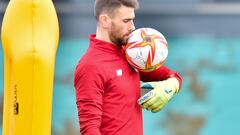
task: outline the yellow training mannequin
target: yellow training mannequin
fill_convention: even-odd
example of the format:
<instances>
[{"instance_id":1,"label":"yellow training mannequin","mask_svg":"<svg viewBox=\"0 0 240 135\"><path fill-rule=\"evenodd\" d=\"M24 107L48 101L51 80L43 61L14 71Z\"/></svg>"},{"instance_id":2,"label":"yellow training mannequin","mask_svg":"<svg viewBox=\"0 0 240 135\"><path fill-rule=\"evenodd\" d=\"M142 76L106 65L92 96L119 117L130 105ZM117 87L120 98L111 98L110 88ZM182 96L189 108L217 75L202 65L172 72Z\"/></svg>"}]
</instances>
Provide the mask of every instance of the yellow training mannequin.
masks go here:
<instances>
[{"instance_id":1,"label":"yellow training mannequin","mask_svg":"<svg viewBox=\"0 0 240 135\"><path fill-rule=\"evenodd\" d=\"M3 135L51 135L51 124L52 100L55 58L59 37L59 27L56 12L53 4L51 0L11 0L5 13L2 26L2 42L4 54L4 96Z\"/></svg>"}]
</instances>

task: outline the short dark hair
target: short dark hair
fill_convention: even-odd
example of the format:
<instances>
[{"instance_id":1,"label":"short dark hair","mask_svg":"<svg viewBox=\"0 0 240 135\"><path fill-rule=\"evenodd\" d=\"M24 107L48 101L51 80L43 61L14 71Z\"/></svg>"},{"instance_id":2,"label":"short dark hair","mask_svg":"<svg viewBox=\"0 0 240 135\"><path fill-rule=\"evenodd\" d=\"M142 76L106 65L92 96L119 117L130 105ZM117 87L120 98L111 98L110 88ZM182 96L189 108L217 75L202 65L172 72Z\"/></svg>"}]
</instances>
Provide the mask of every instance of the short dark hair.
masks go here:
<instances>
[{"instance_id":1,"label":"short dark hair","mask_svg":"<svg viewBox=\"0 0 240 135\"><path fill-rule=\"evenodd\" d=\"M121 5L134 8L135 9L137 9L139 6L138 0L95 0L94 13L97 20L98 20L99 17L101 13L105 12L111 15L111 13L114 13L114 10L120 7Z\"/></svg>"}]
</instances>

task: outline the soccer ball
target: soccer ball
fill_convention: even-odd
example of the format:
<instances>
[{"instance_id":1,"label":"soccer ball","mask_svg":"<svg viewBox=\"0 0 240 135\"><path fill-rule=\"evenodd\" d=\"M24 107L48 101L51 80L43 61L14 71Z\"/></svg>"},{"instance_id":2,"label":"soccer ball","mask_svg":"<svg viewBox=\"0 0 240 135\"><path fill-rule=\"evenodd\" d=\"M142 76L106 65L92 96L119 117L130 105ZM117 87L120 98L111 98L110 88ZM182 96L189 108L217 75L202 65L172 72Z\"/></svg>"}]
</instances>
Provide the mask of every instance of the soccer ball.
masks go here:
<instances>
[{"instance_id":1,"label":"soccer ball","mask_svg":"<svg viewBox=\"0 0 240 135\"><path fill-rule=\"evenodd\" d=\"M168 54L168 45L166 40L164 36L158 31L154 29L150 28L140 28L131 33L131 34L128 40L128 42L124 49L125 49L126 58L130 65L135 69L139 71L145 72L149 72L154 70L158 68L163 65Z\"/></svg>"}]
</instances>

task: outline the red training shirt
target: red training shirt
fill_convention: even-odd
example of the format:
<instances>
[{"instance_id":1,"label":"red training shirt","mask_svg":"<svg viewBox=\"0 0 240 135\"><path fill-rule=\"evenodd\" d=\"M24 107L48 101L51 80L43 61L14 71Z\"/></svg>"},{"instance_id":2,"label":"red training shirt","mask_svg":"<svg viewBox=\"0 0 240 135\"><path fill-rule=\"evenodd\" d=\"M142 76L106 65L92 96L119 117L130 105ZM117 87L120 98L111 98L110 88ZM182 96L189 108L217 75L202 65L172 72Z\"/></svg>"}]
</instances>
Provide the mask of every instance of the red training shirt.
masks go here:
<instances>
[{"instance_id":1,"label":"red training shirt","mask_svg":"<svg viewBox=\"0 0 240 135\"><path fill-rule=\"evenodd\" d=\"M90 45L87 51L77 65L74 78L74 84L76 91L76 98L80 127L80 131L82 135L143 135L143 131L142 112L140 107L137 102L140 97L140 76L142 81L155 81L164 80L171 77L175 77L179 80L180 84L182 80L178 74L164 66L152 72L146 73L142 73L139 77L139 73L130 67L125 58L123 51L115 45L111 43L96 39L95 40L95 35L90 35Z\"/></svg>"}]
</instances>

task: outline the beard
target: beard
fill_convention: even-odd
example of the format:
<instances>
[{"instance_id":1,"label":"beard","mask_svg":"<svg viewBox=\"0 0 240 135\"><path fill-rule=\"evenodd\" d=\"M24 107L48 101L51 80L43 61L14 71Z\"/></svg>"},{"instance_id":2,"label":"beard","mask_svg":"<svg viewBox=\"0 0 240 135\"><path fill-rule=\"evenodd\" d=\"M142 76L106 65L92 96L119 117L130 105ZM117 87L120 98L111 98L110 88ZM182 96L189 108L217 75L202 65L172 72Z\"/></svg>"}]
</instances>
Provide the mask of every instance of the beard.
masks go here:
<instances>
[{"instance_id":1,"label":"beard","mask_svg":"<svg viewBox=\"0 0 240 135\"><path fill-rule=\"evenodd\" d=\"M131 32L124 34L122 34L120 33L121 29L116 29L116 25L113 23L111 28L112 28L110 32L109 31L109 35L111 42L115 44L120 47L127 44L130 33Z\"/></svg>"},{"instance_id":2,"label":"beard","mask_svg":"<svg viewBox=\"0 0 240 135\"><path fill-rule=\"evenodd\" d=\"M123 38L126 36L120 36L118 33L118 32L111 31L109 36L111 41L112 42L118 46L120 47L127 44L128 38Z\"/></svg>"}]
</instances>

